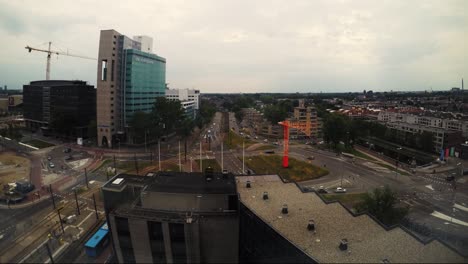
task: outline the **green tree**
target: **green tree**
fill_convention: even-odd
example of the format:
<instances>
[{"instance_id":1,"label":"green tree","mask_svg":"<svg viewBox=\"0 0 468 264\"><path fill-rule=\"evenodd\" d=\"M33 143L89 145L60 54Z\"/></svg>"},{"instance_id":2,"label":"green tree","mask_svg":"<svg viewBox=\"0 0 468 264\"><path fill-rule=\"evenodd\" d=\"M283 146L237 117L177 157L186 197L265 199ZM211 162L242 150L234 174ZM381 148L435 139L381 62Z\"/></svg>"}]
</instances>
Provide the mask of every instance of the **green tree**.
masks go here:
<instances>
[{"instance_id":1,"label":"green tree","mask_svg":"<svg viewBox=\"0 0 468 264\"><path fill-rule=\"evenodd\" d=\"M183 119L179 126L178 131L177 131L179 135L184 141L184 150L185 162L187 162L187 140L188 138L192 133L195 126L195 122L192 120L188 118L184 118L186 119Z\"/></svg>"},{"instance_id":2,"label":"green tree","mask_svg":"<svg viewBox=\"0 0 468 264\"><path fill-rule=\"evenodd\" d=\"M145 136L145 132L147 137L152 132L151 129L152 128L151 123L151 115L152 114L139 111L134 113L129 123L133 136L133 143L140 143L144 142Z\"/></svg>"},{"instance_id":3,"label":"green tree","mask_svg":"<svg viewBox=\"0 0 468 264\"><path fill-rule=\"evenodd\" d=\"M324 137L325 141L329 143L333 143L335 149L337 148L340 141L344 139L346 127L345 121L343 117L343 116L335 114L329 114L324 122L323 129Z\"/></svg>"},{"instance_id":4,"label":"green tree","mask_svg":"<svg viewBox=\"0 0 468 264\"><path fill-rule=\"evenodd\" d=\"M179 101L172 101L168 100L164 97L157 97L155 104L151 113L151 123L152 128L150 132L153 137L158 138L164 135L174 132L178 124L183 120L184 116L184 111Z\"/></svg>"},{"instance_id":5,"label":"green tree","mask_svg":"<svg viewBox=\"0 0 468 264\"><path fill-rule=\"evenodd\" d=\"M396 193L391 190L387 185L383 188L376 188L371 192L366 194L362 202L358 204L356 208L358 212L367 212L377 218L378 220L387 225L392 225L397 223L407 214L408 210L405 208L397 208L396 206L397 200Z\"/></svg>"},{"instance_id":6,"label":"green tree","mask_svg":"<svg viewBox=\"0 0 468 264\"><path fill-rule=\"evenodd\" d=\"M239 109L239 110L235 112L235 117L238 122L242 122L244 116L244 112L243 111Z\"/></svg>"},{"instance_id":7,"label":"green tree","mask_svg":"<svg viewBox=\"0 0 468 264\"><path fill-rule=\"evenodd\" d=\"M201 99L199 112L196 119L195 118L195 123L200 129L205 125L210 123L214 116L216 112L216 107L207 100L202 100Z\"/></svg>"},{"instance_id":8,"label":"green tree","mask_svg":"<svg viewBox=\"0 0 468 264\"><path fill-rule=\"evenodd\" d=\"M276 105L269 105L264 108L264 117L273 124L277 124L278 122L283 121L288 117L288 111L284 105L274 104Z\"/></svg>"}]
</instances>

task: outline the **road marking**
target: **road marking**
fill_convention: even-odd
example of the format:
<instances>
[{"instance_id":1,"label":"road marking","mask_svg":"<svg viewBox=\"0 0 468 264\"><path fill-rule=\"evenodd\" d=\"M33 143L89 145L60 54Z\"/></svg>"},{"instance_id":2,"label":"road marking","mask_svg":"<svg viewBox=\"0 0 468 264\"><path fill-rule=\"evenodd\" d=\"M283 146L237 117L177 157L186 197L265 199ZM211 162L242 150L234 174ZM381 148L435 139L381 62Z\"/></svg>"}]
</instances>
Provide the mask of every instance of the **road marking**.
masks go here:
<instances>
[{"instance_id":1,"label":"road marking","mask_svg":"<svg viewBox=\"0 0 468 264\"><path fill-rule=\"evenodd\" d=\"M465 226L468 226L468 223L452 217L444 214L440 212L436 211L434 211L431 215L438 218L448 221L452 222L453 223Z\"/></svg>"},{"instance_id":2,"label":"road marking","mask_svg":"<svg viewBox=\"0 0 468 264\"><path fill-rule=\"evenodd\" d=\"M455 208L459 209L463 211L468 212L468 208L463 206L459 204L455 204L454 207Z\"/></svg>"},{"instance_id":3,"label":"road marking","mask_svg":"<svg viewBox=\"0 0 468 264\"><path fill-rule=\"evenodd\" d=\"M432 185L426 185L425 187L433 191L434 191L434 187L433 189Z\"/></svg>"}]
</instances>

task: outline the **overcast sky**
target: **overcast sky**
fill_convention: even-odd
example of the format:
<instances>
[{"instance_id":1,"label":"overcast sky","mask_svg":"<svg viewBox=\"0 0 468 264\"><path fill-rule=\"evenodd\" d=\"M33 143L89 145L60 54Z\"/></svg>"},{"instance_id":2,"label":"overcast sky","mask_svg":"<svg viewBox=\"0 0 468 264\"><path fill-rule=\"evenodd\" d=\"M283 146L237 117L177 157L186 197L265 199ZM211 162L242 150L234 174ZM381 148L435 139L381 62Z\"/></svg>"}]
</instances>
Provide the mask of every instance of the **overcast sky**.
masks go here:
<instances>
[{"instance_id":1,"label":"overcast sky","mask_svg":"<svg viewBox=\"0 0 468 264\"><path fill-rule=\"evenodd\" d=\"M23 48L27 45L47 49L47 42L52 40L54 49L97 58L100 29L114 29L127 36L144 35L154 37L154 53L167 58L166 79L172 88L196 88L204 92L332 92L374 90L438 90L461 86L461 77L468 79L468 1L418 1L414 0L395 1L316 1L312 0L296 1L215 0L211 1L112 1L78 0L72 1L0 0L0 84L16 89L33 80L45 79L46 54L38 52L29 53ZM96 85L96 61L54 55L52 60L51 79L82 79Z\"/></svg>"}]
</instances>

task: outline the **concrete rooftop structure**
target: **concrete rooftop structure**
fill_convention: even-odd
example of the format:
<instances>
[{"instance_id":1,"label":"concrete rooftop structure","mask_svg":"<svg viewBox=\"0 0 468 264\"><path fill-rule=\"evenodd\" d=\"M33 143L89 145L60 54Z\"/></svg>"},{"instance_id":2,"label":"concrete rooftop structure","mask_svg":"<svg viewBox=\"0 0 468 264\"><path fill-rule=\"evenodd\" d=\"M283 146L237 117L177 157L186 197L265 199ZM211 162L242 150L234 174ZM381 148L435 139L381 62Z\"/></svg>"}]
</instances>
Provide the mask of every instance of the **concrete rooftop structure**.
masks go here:
<instances>
[{"instance_id":1,"label":"concrete rooftop structure","mask_svg":"<svg viewBox=\"0 0 468 264\"><path fill-rule=\"evenodd\" d=\"M443 263L452 262L456 263L467 262L464 258L448 247L436 240L424 244L402 229L398 227L388 231L367 215L354 216L338 203L327 204L314 192L304 193L293 183L283 183L279 177L274 175L266 176L236 176L237 186L241 202L277 232L313 259L320 263L347 263L351 262L358 263L383 263L387 262L394 263ZM348 239L348 249L344 251L340 250L339 246L341 239ZM315 233L307 229L309 220L315 220ZM288 205L288 214L282 214L281 210L284 203ZM264 192L268 192L268 200L262 198ZM251 188L246 187L246 181L251 181Z\"/></svg>"}]
</instances>

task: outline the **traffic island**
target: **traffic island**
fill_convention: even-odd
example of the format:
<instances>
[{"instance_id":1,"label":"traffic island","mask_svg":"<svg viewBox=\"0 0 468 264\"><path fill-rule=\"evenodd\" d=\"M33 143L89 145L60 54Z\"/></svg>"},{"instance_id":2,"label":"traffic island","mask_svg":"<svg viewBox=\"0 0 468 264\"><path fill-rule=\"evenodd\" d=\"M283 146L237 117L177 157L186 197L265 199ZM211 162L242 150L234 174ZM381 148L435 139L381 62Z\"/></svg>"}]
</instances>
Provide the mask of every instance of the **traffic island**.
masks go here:
<instances>
[{"instance_id":1,"label":"traffic island","mask_svg":"<svg viewBox=\"0 0 468 264\"><path fill-rule=\"evenodd\" d=\"M285 180L298 182L303 181L315 179L319 178L328 174L329 172L328 170L312 164L289 157L289 167L285 169L282 165L282 157L277 155L261 155L257 156L249 156L245 158L245 162L247 166L253 170L257 174L277 174L281 176Z\"/></svg>"}]
</instances>

